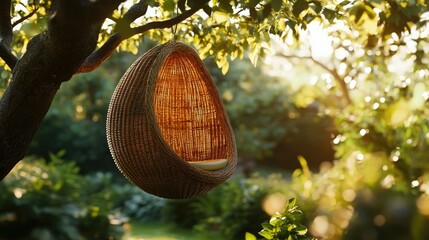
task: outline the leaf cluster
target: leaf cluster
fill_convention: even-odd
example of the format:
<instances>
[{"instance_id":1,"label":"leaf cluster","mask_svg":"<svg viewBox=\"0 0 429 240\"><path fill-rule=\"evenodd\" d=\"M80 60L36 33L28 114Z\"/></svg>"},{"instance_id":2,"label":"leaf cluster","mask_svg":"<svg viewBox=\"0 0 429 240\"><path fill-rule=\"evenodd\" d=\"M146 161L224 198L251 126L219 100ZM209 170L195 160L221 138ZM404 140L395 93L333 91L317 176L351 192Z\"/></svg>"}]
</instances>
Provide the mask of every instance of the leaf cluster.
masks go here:
<instances>
[{"instance_id":1,"label":"leaf cluster","mask_svg":"<svg viewBox=\"0 0 429 240\"><path fill-rule=\"evenodd\" d=\"M282 213L278 213L272 216L270 220L262 224L263 229L259 233L264 239L277 240L314 240L316 239L307 236L307 227L300 222L303 213L296 205L296 198L291 198L293 199L289 199L285 209ZM246 240L256 240L255 236L247 232L246 236Z\"/></svg>"}]
</instances>

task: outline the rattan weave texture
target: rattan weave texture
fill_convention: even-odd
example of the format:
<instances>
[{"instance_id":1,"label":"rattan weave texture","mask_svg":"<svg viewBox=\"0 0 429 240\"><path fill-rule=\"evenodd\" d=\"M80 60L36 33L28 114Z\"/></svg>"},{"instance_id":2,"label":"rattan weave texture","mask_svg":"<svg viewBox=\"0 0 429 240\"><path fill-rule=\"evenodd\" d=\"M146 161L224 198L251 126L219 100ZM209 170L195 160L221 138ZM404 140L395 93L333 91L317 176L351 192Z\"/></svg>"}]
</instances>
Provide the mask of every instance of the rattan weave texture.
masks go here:
<instances>
[{"instance_id":1,"label":"rattan weave texture","mask_svg":"<svg viewBox=\"0 0 429 240\"><path fill-rule=\"evenodd\" d=\"M213 81L206 68L196 52L191 47L179 42L170 42L153 48L133 63L118 84L110 102L107 119L107 137L110 150L118 168L127 179L145 191L161 197L177 199L187 198L205 193L226 180L233 174L237 163L236 145L232 129L221 99ZM201 161L211 159L228 159L227 167L214 171L206 171L190 165L189 161Z\"/></svg>"}]
</instances>

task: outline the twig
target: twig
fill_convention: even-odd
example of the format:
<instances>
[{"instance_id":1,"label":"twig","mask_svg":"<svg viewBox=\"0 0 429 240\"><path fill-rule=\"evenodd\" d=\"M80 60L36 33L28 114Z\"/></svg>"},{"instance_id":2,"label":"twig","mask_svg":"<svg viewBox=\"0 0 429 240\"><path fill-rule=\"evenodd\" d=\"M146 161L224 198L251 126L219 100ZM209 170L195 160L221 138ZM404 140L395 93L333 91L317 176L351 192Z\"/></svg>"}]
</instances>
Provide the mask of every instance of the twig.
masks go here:
<instances>
[{"instance_id":1,"label":"twig","mask_svg":"<svg viewBox=\"0 0 429 240\"><path fill-rule=\"evenodd\" d=\"M0 56L6 63L11 69L13 69L17 61L17 59L12 53L10 50L10 45L12 41L13 34L11 20L10 12L11 6L11 1L9 0L5 0L7 1L3 1L0 5Z\"/></svg>"},{"instance_id":2,"label":"twig","mask_svg":"<svg viewBox=\"0 0 429 240\"><path fill-rule=\"evenodd\" d=\"M134 35L144 33L152 29L156 29L169 28L183 21L194 14L204 6L204 4L200 5L202 6L192 9L190 9L175 17L168 20L151 22L142 26L134 28L131 28L132 31L131 31L129 36L125 36L128 38Z\"/></svg>"},{"instance_id":3,"label":"twig","mask_svg":"<svg viewBox=\"0 0 429 240\"><path fill-rule=\"evenodd\" d=\"M11 18L10 14L11 6L11 2L10 0L6 0L1 2L3 3L1 4L0 5L0 44L4 45L5 47L9 48L9 47L11 43L13 34L12 29Z\"/></svg>"},{"instance_id":4,"label":"twig","mask_svg":"<svg viewBox=\"0 0 429 240\"><path fill-rule=\"evenodd\" d=\"M325 70L330 74L331 74L335 81L339 84L342 91L344 95L346 101L348 105L352 104L352 101L350 97L348 87L343 77L341 77L335 69L332 69L316 59L314 57L310 56L301 56L293 55L277 54L280 56L286 58L291 58L304 59L311 60L311 61Z\"/></svg>"},{"instance_id":5,"label":"twig","mask_svg":"<svg viewBox=\"0 0 429 240\"><path fill-rule=\"evenodd\" d=\"M175 17L164 21L154 21L138 27L132 28L128 25L129 26L122 25L120 29L115 33L98 49L91 54L84 62L81 66L76 73L82 73L89 72L95 69L108 58L120 43L124 40L138 34L142 34L150 30L155 29L169 28L183 21L204 7L204 5L209 1L205 0L200 2L202 3L194 8L190 9ZM130 23L140 16L136 14L132 15L130 13L128 21L132 20ZM143 1L141 1L136 4L139 4Z\"/></svg>"},{"instance_id":6,"label":"twig","mask_svg":"<svg viewBox=\"0 0 429 240\"><path fill-rule=\"evenodd\" d=\"M0 44L0 56L11 69L13 69L15 66L18 60L12 53L9 49L8 47L7 47L2 44Z\"/></svg>"},{"instance_id":7,"label":"twig","mask_svg":"<svg viewBox=\"0 0 429 240\"><path fill-rule=\"evenodd\" d=\"M25 16L21 18L12 24L12 28L26 20L33 16L38 10L38 8L37 6L34 10Z\"/></svg>"},{"instance_id":8,"label":"twig","mask_svg":"<svg viewBox=\"0 0 429 240\"><path fill-rule=\"evenodd\" d=\"M123 19L129 23L133 22L133 21L147 13L148 5L146 4L146 0L140 0L139 2L135 4L124 14Z\"/></svg>"}]
</instances>

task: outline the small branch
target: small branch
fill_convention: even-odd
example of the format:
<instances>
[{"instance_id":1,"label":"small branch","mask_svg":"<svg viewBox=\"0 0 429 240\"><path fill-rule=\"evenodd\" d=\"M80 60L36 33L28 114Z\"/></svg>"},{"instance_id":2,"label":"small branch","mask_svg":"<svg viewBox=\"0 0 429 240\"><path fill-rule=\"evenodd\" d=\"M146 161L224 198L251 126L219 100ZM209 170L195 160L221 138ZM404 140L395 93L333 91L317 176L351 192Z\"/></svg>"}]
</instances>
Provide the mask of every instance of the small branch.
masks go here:
<instances>
[{"instance_id":1,"label":"small branch","mask_svg":"<svg viewBox=\"0 0 429 240\"><path fill-rule=\"evenodd\" d=\"M95 51L88 57L77 71L76 73L82 73L89 72L95 69L108 58L120 43L124 40L138 34L142 34L150 30L155 29L169 28L183 21L194 14L204 6L209 0L203 0L200 5L194 8L190 9L175 17L164 21L159 21L151 22L141 26L134 28L132 28L128 25L137 18L140 17L138 13L140 10L140 14L144 9L140 6L135 8L136 12L132 14L130 13L125 14L123 20L127 15L127 21L133 20L126 26L124 25L120 26L120 29L117 27L118 32L114 33L100 48ZM138 4L143 4L141 0Z\"/></svg>"},{"instance_id":2,"label":"small branch","mask_svg":"<svg viewBox=\"0 0 429 240\"><path fill-rule=\"evenodd\" d=\"M342 91L346 100L347 104L352 104L352 101L350 97L348 87L343 77L341 77L335 69L332 69L327 66L321 62L311 56L301 56L291 55L279 54L279 56L286 58L290 58L305 59L310 60L314 63L322 68L332 75L335 81L339 84Z\"/></svg>"},{"instance_id":3,"label":"small branch","mask_svg":"<svg viewBox=\"0 0 429 240\"><path fill-rule=\"evenodd\" d=\"M190 9L175 17L168 20L151 22L142 26L130 29L132 30L129 36L125 37L128 38L134 35L143 33L148 31L152 29L156 29L169 28L183 21L194 14L204 6L204 4L201 5L193 9Z\"/></svg>"},{"instance_id":4,"label":"small branch","mask_svg":"<svg viewBox=\"0 0 429 240\"><path fill-rule=\"evenodd\" d=\"M110 17L106 17L109 19L116 23L117 23L119 19L116 18L112 16L108 16Z\"/></svg>"},{"instance_id":5,"label":"small branch","mask_svg":"<svg viewBox=\"0 0 429 240\"><path fill-rule=\"evenodd\" d=\"M8 66L12 69L14 68L18 60L11 52L9 49L9 48L2 44L0 44L0 58L2 58Z\"/></svg>"},{"instance_id":6,"label":"small branch","mask_svg":"<svg viewBox=\"0 0 429 240\"><path fill-rule=\"evenodd\" d=\"M138 18L142 16L147 12L148 6L145 2L145 0L140 0L139 2L135 4L130 8L128 10L123 16L122 18L118 19L117 19L115 28L113 32L118 33L122 36L127 36L126 35L130 34L131 28L130 26L132 22L133 22ZM122 38L126 39L126 37Z\"/></svg>"},{"instance_id":7,"label":"small branch","mask_svg":"<svg viewBox=\"0 0 429 240\"><path fill-rule=\"evenodd\" d=\"M146 14L148 7L147 3L146 5L146 0L140 0L139 2L135 4L124 14L123 19L130 24L130 23L134 21L138 18Z\"/></svg>"},{"instance_id":8,"label":"small branch","mask_svg":"<svg viewBox=\"0 0 429 240\"><path fill-rule=\"evenodd\" d=\"M11 18L10 14L11 8L11 0L4 0L0 5L0 44L6 46L8 49L12 41L13 32L12 29Z\"/></svg>"},{"instance_id":9,"label":"small branch","mask_svg":"<svg viewBox=\"0 0 429 240\"><path fill-rule=\"evenodd\" d=\"M38 8L37 6L34 10L25 16L21 18L12 24L12 28L28 19L34 15L38 10Z\"/></svg>"},{"instance_id":10,"label":"small branch","mask_svg":"<svg viewBox=\"0 0 429 240\"><path fill-rule=\"evenodd\" d=\"M7 1L2 1L2 4L0 6L0 58L2 58L11 69L13 69L17 62L17 58L14 56L10 50L10 45L12 41L13 34L11 20L10 12L11 10L11 1L9 0L5 0Z\"/></svg>"},{"instance_id":11,"label":"small branch","mask_svg":"<svg viewBox=\"0 0 429 240\"><path fill-rule=\"evenodd\" d=\"M90 72L97 68L100 65L108 58L110 57L112 53L119 45L124 39L117 33L115 33L98 49L88 56L76 72L77 73L85 73Z\"/></svg>"}]
</instances>

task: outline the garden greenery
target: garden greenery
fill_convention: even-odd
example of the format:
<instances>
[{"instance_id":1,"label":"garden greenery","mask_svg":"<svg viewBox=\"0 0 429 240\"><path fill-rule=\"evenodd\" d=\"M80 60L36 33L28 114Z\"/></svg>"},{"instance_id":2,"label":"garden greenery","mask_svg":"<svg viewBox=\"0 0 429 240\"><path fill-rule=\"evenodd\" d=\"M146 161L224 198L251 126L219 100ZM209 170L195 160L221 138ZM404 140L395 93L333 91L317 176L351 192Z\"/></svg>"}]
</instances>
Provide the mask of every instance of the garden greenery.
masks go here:
<instances>
[{"instance_id":1,"label":"garden greenery","mask_svg":"<svg viewBox=\"0 0 429 240\"><path fill-rule=\"evenodd\" d=\"M124 227L132 219L136 221L147 221L160 218L164 200L146 194L134 186L115 182L111 174L100 172L84 176L78 174L79 170L73 161L65 161L60 158L61 153L51 155L49 161L30 157L21 162L17 167L5 180L0 183L0 239L35 239L58 240L65 239L69 240L80 239L119 239L124 232Z\"/></svg>"},{"instance_id":2,"label":"garden greenery","mask_svg":"<svg viewBox=\"0 0 429 240\"><path fill-rule=\"evenodd\" d=\"M57 155L51 155L50 163L46 163L41 159L28 158L18 165L14 170L0 185L1 192L0 197L0 238L5 239L104 239L120 237L123 231L122 227L123 221L115 216L109 197L101 194L104 190L96 188L97 177L93 177L91 181L78 174L78 169L73 162L62 161Z\"/></svg>"},{"instance_id":3,"label":"garden greenery","mask_svg":"<svg viewBox=\"0 0 429 240\"><path fill-rule=\"evenodd\" d=\"M258 234L266 239L273 240L281 240L285 239L290 240L314 240L316 239L307 236L308 229L300 221L303 213L296 205L296 200L297 199L293 198L288 200L285 210L280 213L278 212L272 216L270 220L262 224L263 229ZM251 233L246 233L245 240L254 240L258 239Z\"/></svg>"}]
</instances>

